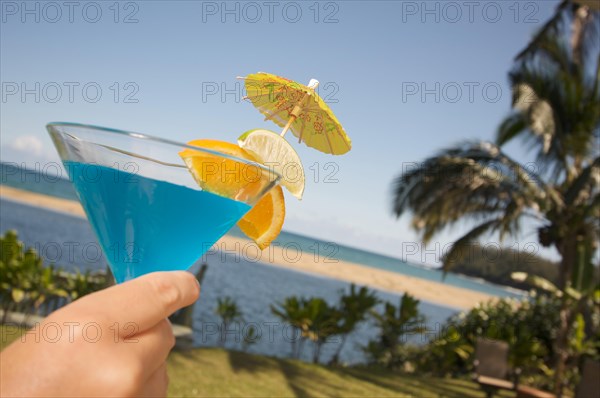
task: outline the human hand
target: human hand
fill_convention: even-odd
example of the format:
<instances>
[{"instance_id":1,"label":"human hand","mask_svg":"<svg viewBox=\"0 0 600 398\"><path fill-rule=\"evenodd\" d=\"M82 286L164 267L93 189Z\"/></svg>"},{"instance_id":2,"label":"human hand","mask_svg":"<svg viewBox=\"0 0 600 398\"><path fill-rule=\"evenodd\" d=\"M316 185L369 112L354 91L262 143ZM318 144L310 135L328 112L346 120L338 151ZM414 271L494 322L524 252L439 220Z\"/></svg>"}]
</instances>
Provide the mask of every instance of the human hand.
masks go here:
<instances>
[{"instance_id":1,"label":"human hand","mask_svg":"<svg viewBox=\"0 0 600 398\"><path fill-rule=\"evenodd\" d=\"M0 353L0 397L28 396L50 396L54 397L71 396L83 397L92 396L165 396L168 384L166 368L166 359L175 342L170 323L166 318L175 311L196 301L199 295L199 285L192 274L182 271L152 273L86 296L55 312Z\"/></svg>"}]
</instances>

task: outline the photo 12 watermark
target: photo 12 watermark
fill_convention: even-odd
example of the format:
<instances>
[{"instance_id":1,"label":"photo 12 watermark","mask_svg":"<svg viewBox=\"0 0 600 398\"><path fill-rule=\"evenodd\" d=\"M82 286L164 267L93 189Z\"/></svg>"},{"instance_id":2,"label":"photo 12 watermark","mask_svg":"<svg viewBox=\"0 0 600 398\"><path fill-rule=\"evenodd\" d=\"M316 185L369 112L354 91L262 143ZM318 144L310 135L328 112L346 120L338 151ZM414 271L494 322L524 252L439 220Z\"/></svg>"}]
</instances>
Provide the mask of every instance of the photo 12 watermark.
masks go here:
<instances>
[{"instance_id":1,"label":"photo 12 watermark","mask_svg":"<svg viewBox=\"0 0 600 398\"><path fill-rule=\"evenodd\" d=\"M287 23L294 24L304 22L316 24L339 24L340 8L341 2L333 1L203 1L201 5L201 23L244 23L248 24L265 23Z\"/></svg>"},{"instance_id":2,"label":"photo 12 watermark","mask_svg":"<svg viewBox=\"0 0 600 398\"><path fill-rule=\"evenodd\" d=\"M289 264L308 263L328 265L326 264L336 264L340 261L337 257L339 250L339 245L334 242L321 242L316 240L309 245L302 245L298 242L292 241L280 242L276 241L272 242L267 248L261 250L256 243L243 241L227 242L220 241L214 244L210 243L201 244L205 253L202 258L202 262L211 262L217 260L222 263L230 262L237 263L243 262L256 263L276 263L281 262Z\"/></svg>"},{"instance_id":3,"label":"photo 12 watermark","mask_svg":"<svg viewBox=\"0 0 600 398\"><path fill-rule=\"evenodd\" d=\"M493 104L498 102L502 99L503 93L502 87L498 82L490 81L486 82L466 81L432 82L418 81L404 81L401 85L401 97L402 103L462 103L471 103L481 102Z\"/></svg>"},{"instance_id":4,"label":"photo 12 watermark","mask_svg":"<svg viewBox=\"0 0 600 398\"><path fill-rule=\"evenodd\" d=\"M230 102L239 103L243 101L255 102L258 101L267 101L275 104L281 97L285 98L294 99L294 90L300 89L299 84L296 88L292 82L288 87L282 87L276 92L271 88L262 84L258 84L254 85L250 82L243 83L238 81L234 82L226 82L206 81L201 83L201 93L202 103L217 102L223 103ZM340 102L339 96L340 88L338 82L321 82L315 91L325 103L332 104ZM247 94L250 91L252 95Z\"/></svg>"},{"instance_id":5,"label":"photo 12 watermark","mask_svg":"<svg viewBox=\"0 0 600 398\"><path fill-rule=\"evenodd\" d=\"M450 24L465 23L469 24L482 23L494 24L504 21L515 23L534 24L539 23L538 15L540 10L540 2L536 1L401 1L401 23L417 22L421 23Z\"/></svg>"},{"instance_id":6,"label":"photo 12 watermark","mask_svg":"<svg viewBox=\"0 0 600 398\"><path fill-rule=\"evenodd\" d=\"M540 252L540 246L538 242L515 242L505 247L498 242L476 242L462 246L459 251L451 252L456 242L432 242L427 245L420 241L404 241L400 246L399 256L405 261L410 263L425 264L440 263L445 262L450 264L463 263L469 263L475 260L482 259L486 263L493 263L506 256L516 263L522 264L535 261L534 256Z\"/></svg>"},{"instance_id":7,"label":"photo 12 watermark","mask_svg":"<svg viewBox=\"0 0 600 398\"><path fill-rule=\"evenodd\" d=\"M54 344L59 343L73 343L77 342L96 343L103 339L111 340L116 344L123 343L127 344L138 343L139 339L134 337L139 333L140 329L138 324L134 322L128 322L121 324L117 322L109 325L102 325L98 322L94 321L81 322L75 321L55 322L50 321L46 322L36 322L32 327L21 333L19 324L14 328L1 328L0 335L3 341L12 340L19 336L16 340L22 343L41 343L41 342ZM6 325L10 325L9 321Z\"/></svg>"},{"instance_id":8,"label":"photo 12 watermark","mask_svg":"<svg viewBox=\"0 0 600 398\"><path fill-rule=\"evenodd\" d=\"M79 177L83 182L92 183L99 182L104 179L108 179L112 182L119 182L134 183L138 182L137 176L140 168L138 163L133 161L123 162L113 162L102 168L94 163L79 164L65 163L50 161L48 162L3 162L0 168L0 184L6 184L11 182L26 183L55 183L69 179L69 175L72 175L73 168L77 168Z\"/></svg>"},{"instance_id":9,"label":"photo 12 watermark","mask_svg":"<svg viewBox=\"0 0 600 398\"><path fill-rule=\"evenodd\" d=\"M76 1L0 1L1 20L3 24L14 23L42 23L51 24L66 23L70 24L79 23L87 23L94 24L102 22L111 22L117 24L135 24L139 23L140 2L130 1Z\"/></svg>"},{"instance_id":10,"label":"photo 12 watermark","mask_svg":"<svg viewBox=\"0 0 600 398\"><path fill-rule=\"evenodd\" d=\"M140 102L138 95L140 91L140 87L138 83L131 81L122 82L116 81L108 83L101 83L94 81L52 81L48 82L34 81L2 81L0 95L2 103L10 103L14 102L23 103L88 103L93 104L101 102L108 102L124 104L136 104Z\"/></svg>"},{"instance_id":11,"label":"photo 12 watermark","mask_svg":"<svg viewBox=\"0 0 600 398\"><path fill-rule=\"evenodd\" d=\"M421 182L432 179L443 179L449 182L460 182L464 184L470 184L480 180L492 182L511 181L516 182L526 180L536 184L538 180L534 176L539 174L542 170L542 166L537 162L532 161L517 165L512 165L488 163L476 169L470 168L457 174L454 170L450 170L442 165L438 167L430 167L423 162L402 162L401 166L402 174L408 174L418 170L426 170L419 174Z\"/></svg>"}]
</instances>

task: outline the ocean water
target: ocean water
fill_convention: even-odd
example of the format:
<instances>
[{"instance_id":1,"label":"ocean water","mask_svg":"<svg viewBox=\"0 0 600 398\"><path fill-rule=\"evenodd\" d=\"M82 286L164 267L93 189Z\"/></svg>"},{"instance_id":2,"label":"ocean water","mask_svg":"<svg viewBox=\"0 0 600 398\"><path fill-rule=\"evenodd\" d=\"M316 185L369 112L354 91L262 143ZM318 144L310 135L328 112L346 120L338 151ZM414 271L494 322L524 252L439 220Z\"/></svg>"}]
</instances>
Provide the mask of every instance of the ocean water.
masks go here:
<instances>
[{"instance_id":1,"label":"ocean water","mask_svg":"<svg viewBox=\"0 0 600 398\"><path fill-rule=\"evenodd\" d=\"M350 247L333 242L329 242L289 232L282 231L280 235L272 244L299 250L312 256L318 248L320 257L324 259L330 257L331 261L336 259L360 264L375 268L382 269L424 279L438 282L442 281L449 285L468 289L500 297L521 297L522 293L509 288L489 283L450 272L445 277L439 269L422 267L399 259ZM37 170L25 170L14 164L0 163L0 184L67 199L78 200L77 195L70 181L55 176L52 172L58 169L57 167L41 167ZM230 231L230 235L238 237L245 237L235 225ZM245 259L252 261L252 255Z\"/></svg>"},{"instance_id":2,"label":"ocean water","mask_svg":"<svg viewBox=\"0 0 600 398\"><path fill-rule=\"evenodd\" d=\"M69 180L62 168L62 164L52 162L36 165L36 169L27 169L15 163L6 163L0 162L0 185L5 185L37 193L44 194L70 200L78 200L77 195L72 183Z\"/></svg>"}]
</instances>

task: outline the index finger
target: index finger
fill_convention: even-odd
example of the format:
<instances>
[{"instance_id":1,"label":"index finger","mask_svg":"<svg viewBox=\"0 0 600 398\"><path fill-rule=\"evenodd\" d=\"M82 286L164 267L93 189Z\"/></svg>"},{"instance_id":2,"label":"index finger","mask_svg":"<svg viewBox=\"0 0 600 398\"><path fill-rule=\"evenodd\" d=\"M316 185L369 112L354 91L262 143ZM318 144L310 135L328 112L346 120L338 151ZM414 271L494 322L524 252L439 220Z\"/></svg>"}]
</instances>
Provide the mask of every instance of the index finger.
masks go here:
<instances>
[{"instance_id":1,"label":"index finger","mask_svg":"<svg viewBox=\"0 0 600 398\"><path fill-rule=\"evenodd\" d=\"M124 283L116 285L80 299L78 304L92 307L91 313L97 313L98 307L110 321L112 325L115 321L122 325L133 321L139 333L149 329L179 309L193 303L198 299L200 290L199 285L194 275L185 271L171 271L150 273Z\"/></svg>"}]
</instances>

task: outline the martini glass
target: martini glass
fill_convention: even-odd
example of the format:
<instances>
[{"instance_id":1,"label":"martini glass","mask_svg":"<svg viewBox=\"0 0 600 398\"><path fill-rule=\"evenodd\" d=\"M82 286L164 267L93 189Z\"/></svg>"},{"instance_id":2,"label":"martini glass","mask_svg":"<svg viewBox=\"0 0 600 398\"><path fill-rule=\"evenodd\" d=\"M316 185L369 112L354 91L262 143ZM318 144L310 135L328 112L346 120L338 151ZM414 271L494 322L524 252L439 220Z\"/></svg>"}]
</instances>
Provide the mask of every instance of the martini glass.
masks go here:
<instances>
[{"instance_id":1,"label":"martini glass","mask_svg":"<svg viewBox=\"0 0 600 398\"><path fill-rule=\"evenodd\" d=\"M115 278L118 283L155 271L186 270L192 265L272 188L276 185L280 178L277 173L259 164L214 151L137 133L81 124L59 122L47 124L47 128L71 180ZM189 168L181 155L183 150L187 159L194 158L195 167L202 168L202 173Z\"/></svg>"}]
</instances>

